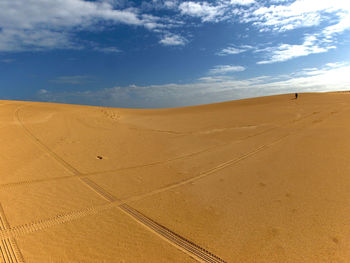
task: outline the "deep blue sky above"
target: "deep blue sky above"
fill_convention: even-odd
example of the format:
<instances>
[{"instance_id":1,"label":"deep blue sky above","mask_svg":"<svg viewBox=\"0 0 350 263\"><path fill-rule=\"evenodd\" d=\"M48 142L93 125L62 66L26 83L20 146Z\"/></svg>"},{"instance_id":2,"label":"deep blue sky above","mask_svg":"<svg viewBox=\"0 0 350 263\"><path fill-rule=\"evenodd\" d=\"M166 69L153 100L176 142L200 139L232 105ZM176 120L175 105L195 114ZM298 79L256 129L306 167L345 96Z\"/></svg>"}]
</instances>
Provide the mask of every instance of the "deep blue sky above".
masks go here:
<instances>
[{"instance_id":1,"label":"deep blue sky above","mask_svg":"<svg viewBox=\"0 0 350 263\"><path fill-rule=\"evenodd\" d=\"M87 1L81 0L0 0L0 99L34 100L120 107L152 108L191 105L289 92L326 91L350 89L350 2L342 0L274 0L270 1L256 0L223 0L201 1L159 0L140 1L112 0Z\"/></svg>"}]
</instances>

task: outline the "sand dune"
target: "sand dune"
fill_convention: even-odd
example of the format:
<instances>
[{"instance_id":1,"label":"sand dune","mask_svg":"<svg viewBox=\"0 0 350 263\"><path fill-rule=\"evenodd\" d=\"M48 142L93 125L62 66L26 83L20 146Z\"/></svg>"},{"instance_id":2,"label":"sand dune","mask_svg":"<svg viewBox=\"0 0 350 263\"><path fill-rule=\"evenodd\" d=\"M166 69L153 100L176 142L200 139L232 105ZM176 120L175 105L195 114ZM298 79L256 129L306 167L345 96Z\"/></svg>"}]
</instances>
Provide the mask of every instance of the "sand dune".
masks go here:
<instances>
[{"instance_id":1,"label":"sand dune","mask_svg":"<svg viewBox=\"0 0 350 263\"><path fill-rule=\"evenodd\" d=\"M0 101L0 237L0 262L245 262L350 262L350 93L302 94L296 101L291 94L181 108L149 110L139 110L14 101Z\"/></svg>"}]
</instances>

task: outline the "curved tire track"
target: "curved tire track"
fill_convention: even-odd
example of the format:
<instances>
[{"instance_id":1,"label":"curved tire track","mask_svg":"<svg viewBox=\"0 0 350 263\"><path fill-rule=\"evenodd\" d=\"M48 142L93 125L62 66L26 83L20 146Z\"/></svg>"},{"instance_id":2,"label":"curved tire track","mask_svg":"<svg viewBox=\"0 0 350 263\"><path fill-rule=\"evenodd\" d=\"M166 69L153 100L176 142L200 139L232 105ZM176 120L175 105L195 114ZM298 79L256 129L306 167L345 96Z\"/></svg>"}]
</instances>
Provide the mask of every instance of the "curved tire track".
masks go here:
<instances>
[{"instance_id":1,"label":"curved tire track","mask_svg":"<svg viewBox=\"0 0 350 263\"><path fill-rule=\"evenodd\" d=\"M20 251L14 238L8 238L10 237L3 239L2 238L0 245L0 260L2 257L2 262L7 263L23 263L24 261L23 257ZM0 203L0 229L1 231L5 231L10 228L9 224L5 216L5 215L4 211Z\"/></svg>"},{"instance_id":2,"label":"curved tire track","mask_svg":"<svg viewBox=\"0 0 350 263\"><path fill-rule=\"evenodd\" d=\"M80 172L59 156L48 147L31 132L24 124L19 115L19 110L27 105L22 105L16 109L14 114L15 116L15 120L23 129L28 136L45 152L64 167L67 170L71 173L76 175L80 174Z\"/></svg>"}]
</instances>

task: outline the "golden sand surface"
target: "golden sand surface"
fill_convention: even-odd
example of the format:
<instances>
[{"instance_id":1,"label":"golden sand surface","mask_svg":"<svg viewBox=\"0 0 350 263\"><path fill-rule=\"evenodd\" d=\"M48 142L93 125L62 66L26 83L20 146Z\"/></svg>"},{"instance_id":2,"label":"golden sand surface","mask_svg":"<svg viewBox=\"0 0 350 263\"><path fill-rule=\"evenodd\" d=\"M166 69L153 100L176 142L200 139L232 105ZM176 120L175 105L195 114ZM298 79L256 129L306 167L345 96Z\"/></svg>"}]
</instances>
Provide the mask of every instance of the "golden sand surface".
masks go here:
<instances>
[{"instance_id":1,"label":"golden sand surface","mask_svg":"<svg viewBox=\"0 0 350 263\"><path fill-rule=\"evenodd\" d=\"M350 262L350 93L302 93L297 100L290 94L171 109L140 110L15 101L0 101L0 262L222 262L273 263Z\"/></svg>"}]
</instances>

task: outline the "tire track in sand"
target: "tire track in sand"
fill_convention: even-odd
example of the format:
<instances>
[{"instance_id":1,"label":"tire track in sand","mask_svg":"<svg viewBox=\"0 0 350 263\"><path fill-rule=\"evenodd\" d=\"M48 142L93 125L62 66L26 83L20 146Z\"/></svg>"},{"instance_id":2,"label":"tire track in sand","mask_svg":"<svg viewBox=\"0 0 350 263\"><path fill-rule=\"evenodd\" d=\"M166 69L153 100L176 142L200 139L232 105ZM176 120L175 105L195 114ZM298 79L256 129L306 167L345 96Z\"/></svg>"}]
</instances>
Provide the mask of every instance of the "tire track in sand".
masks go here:
<instances>
[{"instance_id":1,"label":"tire track in sand","mask_svg":"<svg viewBox=\"0 0 350 263\"><path fill-rule=\"evenodd\" d=\"M2 230L0 233L0 237L9 237L27 233L36 232L34 231L39 230L55 225L55 221L58 224L68 222L72 220L78 219L85 216L93 214L101 210L101 211L112 207L124 205L128 202L136 201L155 194L159 193L190 183L203 177L209 174L225 168L228 166L245 159L252 155L264 150L267 146L265 145L260 147L237 158L233 159L218 166L210 169L203 173L195 177L193 177L187 180L175 183L169 186L163 187L147 193L126 198L121 200L115 197L111 194L95 183L88 178L78 178L83 182L88 185L88 187L109 202L107 208L103 208L107 205L93 206L86 209L75 211L66 214L62 214L50 219L43 220L28 224L14 227L7 231Z\"/></svg>"},{"instance_id":2,"label":"tire track in sand","mask_svg":"<svg viewBox=\"0 0 350 263\"><path fill-rule=\"evenodd\" d=\"M1 242L5 244L8 240L11 241L16 237L46 229L57 225L70 222L88 216L94 215L114 207L118 208L123 212L133 218L137 222L142 225L150 231L156 234L166 241L178 248L190 256L202 262L220 263L224 263L225 261L212 253L189 240L179 235L158 223L126 204L121 204L121 202L115 201L107 204L95 207L94 206L81 210L65 214L58 215L52 218L31 223L11 228L1 229L0 236ZM3 261L6 263L24 262L22 261ZM14 248L13 251L17 251Z\"/></svg>"},{"instance_id":3,"label":"tire track in sand","mask_svg":"<svg viewBox=\"0 0 350 263\"><path fill-rule=\"evenodd\" d=\"M0 256L1 262L6 263L23 263L24 261L23 257L20 251L14 238L7 237L7 238L2 239L0 245ZM5 216L5 215L4 211L0 203L0 230L3 231L10 229L9 223L8 222Z\"/></svg>"},{"instance_id":4,"label":"tire track in sand","mask_svg":"<svg viewBox=\"0 0 350 263\"><path fill-rule=\"evenodd\" d=\"M98 194L108 201L110 202L114 202L118 200L118 199L108 192L94 182L89 179L90 178L84 177L80 177L79 179L84 183L91 189Z\"/></svg>"},{"instance_id":5,"label":"tire track in sand","mask_svg":"<svg viewBox=\"0 0 350 263\"><path fill-rule=\"evenodd\" d=\"M167 228L147 217L135 209L131 207L124 203L120 204L121 203L118 199L88 178L80 178L83 182L87 184L91 189L100 195L108 201L109 201L109 204L113 206L115 202L119 202L118 208L125 213L133 218L137 222L139 223L173 245L179 248L184 252L202 262L215 263L222 263L226 262L217 256L196 244L183 237L179 235ZM78 213L77 215L74 214L67 218L70 220L76 216L81 217ZM86 216L88 214L83 213L82 216Z\"/></svg>"},{"instance_id":6,"label":"tire track in sand","mask_svg":"<svg viewBox=\"0 0 350 263\"><path fill-rule=\"evenodd\" d=\"M101 175L116 172L135 169L152 166L160 165L168 163L177 160L189 158L200 154L208 151L212 149L217 148L213 146L199 151L184 155L169 159L168 160L149 163L119 168L114 170L108 170L96 172L86 173L79 173L79 178L87 177L93 175ZM0 189L13 188L19 186L21 186L33 184L45 182L65 180L73 178L77 178L77 177L76 173L72 175L62 176L58 177L27 180L15 182L11 182L2 184L0 184ZM221 145L217 146L220 147Z\"/></svg>"},{"instance_id":7,"label":"tire track in sand","mask_svg":"<svg viewBox=\"0 0 350 263\"><path fill-rule=\"evenodd\" d=\"M29 130L24 124L19 115L19 113L20 109L28 105L22 105L16 109L14 114L15 116L15 120L23 129L28 136L45 152L64 167L67 170L71 173L75 175L81 174L80 173L80 172L59 156L48 147Z\"/></svg>"},{"instance_id":8,"label":"tire track in sand","mask_svg":"<svg viewBox=\"0 0 350 263\"><path fill-rule=\"evenodd\" d=\"M124 202L130 202L139 200L144 198L150 196L166 191L188 184L201 179L210 175L216 172L233 165L258 153L265 150L275 144L279 142L283 139L291 135L292 134L289 134L282 136L272 142L268 144L263 145L257 148L238 157L229 160L203 172L198 174L198 175L182 181L175 183L169 185L152 191L125 199Z\"/></svg>"},{"instance_id":9,"label":"tire track in sand","mask_svg":"<svg viewBox=\"0 0 350 263\"><path fill-rule=\"evenodd\" d=\"M212 253L189 240L179 235L162 225L154 221L148 217L144 215L135 209L125 204L118 206L122 211L133 218L137 222L145 226L158 235L163 239L169 242L196 259L202 262L219 263L225 263L225 261L219 257Z\"/></svg>"},{"instance_id":10,"label":"tire track in sand","mask_svg":"<svg viewBox=\"0 0 350 263\"><path fill-rule=\"evenodd\" d=\"M37 231L43 229L62 223L69 222L110 208L116 206L122 211L131 217L146 228L164 239L170 243L198 260L205 262L226 262L217 256L185 238L175 233L169 229L159 224L128 205L125 202L137 200L145 197L151 195L171 189L194 181L234 164L251 156L277 143L284 138L291 135L293 133L289 133L268 144L260 146L254 150L243 155L237 158L232 159L206 171L195 177L148 193L127 199L122 202L106 191L88 178L79 178L82 182L95 192L101 196L109 202L107 205L85 209L85 210L73 212L65 215L60 215L48 220L42 220L38 222L9 229L5 229L0 232L0 237L4 240L12 238L16 236ZM71 172L79 177L80 173L73 167L72 167L65 161L61 162L62 159L54 153L44 144L39 140L26 128L20 120L17 111L16 113L23 128L28 131L28 134L49 154L67 168L70 167L74 169L69 169Z\"/></svg>"},{"instance_id":11,"label":"tire track in sand","mask_svg":"<svg viewBox=\"0 0 350 263\"><path fill-rule=\"evenodd\" d=\"M37 221L23 225L13 227L5 229L0 231L0 239L4 240L5 239L18 237L27 234L32 233L52 227L61 224L70 222L88 216L97 214L105 210L109 209L118 205L118 203L108 203L103 205L97 206L93 206L80 210L62 214L57 215L54 217Z\"/></svg>"},{"instance_id":12,"label":"tire track in sand","mask_svg":"<svg viewBox=\"0 0 350 263\"><path fill-rule=\"evenodd\" d=\"M98 213L113 207L117 207L122 211L130 216L139 223L168 242L180 249L191 256L202 262L225 262L224 260L189 240L177 234L169 229L154 221L128 205L125 203L128 202L138 200L151 195L162 192L193 182L245 159L261 151L278 142L291 134L281 137L269 144L261 146L237 158L232 159L206 171L197 176L166 187L161 188L151 192L122 200L119 200L111 194L95 183L88 178L84 177L79 177L79 179L91 189L109 202L107 205L96 206L66 214L60 215L50 219L40 221L25 225L20 226L3 231L0 232L0 236L2 239L9 238L42 230L56 225L65 223Z\"/></svg>"},{"instance_id":13,"label":"tire track in sand","mask_svg":"<svg viewBox=\"0 0 350 263\"><path fill-rule=\"evenodd\" d=\"M208 251L180 236L148 218L136 210L125 204L122 206L118 206L119 209L133 218L138 222L149 230L151 229L170 243L190 255L203 262L226 262ZM109 205L113 205L118 199L98 185L86 177L79 177L81 173L55 153L46 145L42 142L24 125L19 116L19 108L16 108L15 115L16 119L26 132L42 149L74 175L78 176L81 182L108 201ZM60 217L56 217L52 220L48 220L28 225L21 226L16 229L11 229L0 232L0 236L7 233L12 234L20 232L34 232L40 229L46 228L61 222L66 222L83 217L94 211L95 207L81 212L76 212Z\"/></svg>"},{"instance_id":14,"label":"tire track in sand","mask_svg":"<svg viewBox=\"0 0 350 263\"><path fill-rule=\"evenodd\" d=\"M101 175L116 172L135 169L146 167L159 165L164 164L171 162L196 156L214 149L216 149L219 147L226 146L233 143L231 142L227 143L221 144L214 146L208 147L208 148L187 154L176 157L162 161L151 162L149 163L119 168L117 169L101 171L88 173L79 173L79 177L86 177L92 175ZM30 180L0 184L0 189L33 184L44 182L64 180L74 178L76 178L76 174L65 176L60 177L48 178ZM246 139L258 136L282 127L293 123L298 122L311 116L315 115L315 112L304 116L296 120L293 120L280 126L273 127L244 137L238 140L233 142L234 143L238 143ZM24 126L23 122L21 126ZM19 123L19 120L16 121ZM20 108L25 106L21 106Z\"/></svg>"},{"instance_id":15,"label":"tire track in sand","mask_svg":"<svg viewBox=\"0 0 350 263\"><path fill-rule=\"evenodd\" d=\"M308 114L306 114L298 119L294 119L278 126L273 127L260 131L256 133L245 136L236 141L230 142L208 147L208 148L187 154L179 156L162 161L158 161L142 164L125 167L121 167L116 169L87 173L81 173L75 168L69 164L60 157L50 149L43 143L31 132L25 126L23 122L19 116L19 110L28 105L22 105L16 109L15 115L16 119L15 121L23 127L31 135L28 135L36 141L40 143L43 148L48 150L48 152L52 157L51 153L57 157L56 161L62 162L66 164L68 170L72 170L73 176L67 176L51 178L39 179L24 181L2 184L0 184L0 188L13 187L20 185L32 184L48 181L55 181L57 180L74 178L77 173L80 177L84 177L92 175L99 175L121 171L134 169L152 166L159 165L195 156L209 151L213 149L231 144L235 144L247 139L258 136L283 127L296 123L320 113L321 112L315 112Z\"/></svg>"}]
</instances>

